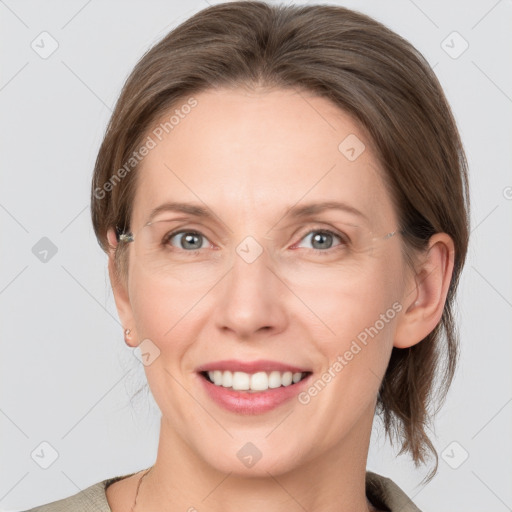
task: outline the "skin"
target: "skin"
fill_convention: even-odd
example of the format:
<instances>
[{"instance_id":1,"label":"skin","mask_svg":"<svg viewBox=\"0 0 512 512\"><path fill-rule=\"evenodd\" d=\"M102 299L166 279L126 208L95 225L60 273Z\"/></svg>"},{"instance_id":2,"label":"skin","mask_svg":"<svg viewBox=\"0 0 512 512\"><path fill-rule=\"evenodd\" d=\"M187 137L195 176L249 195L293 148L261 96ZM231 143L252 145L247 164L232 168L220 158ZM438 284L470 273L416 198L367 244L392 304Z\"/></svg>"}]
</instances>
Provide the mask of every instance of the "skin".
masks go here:
<instances>
[{"instance_id":1,"label":"skin","mask_svg":"<svg viewBox=\"0 0 512 512\"><path fill-rule=\"evenodd\" d=\"M148 512L162 510L238 511L372 511L365 495L366 462L377 395L393 347L405 348L420 342L440 321L453 268L453 242L447 234L436 234L413 270L404 262L401 235L382 238L397 228L397 218L369 138L357 123L329 101L303 92L241 88L209 90L194 96L199 104L142 160L131 224L136 240L129 245L128 281L116 281L113 249L108 262L116 303L123 326L132 329L127 343L132 347L149 338L161 353L145 370L149 386L163 415L156 463L141 485L136 508ZM305 405L294 399L263 415L239 415L222 409L205 394L195 370L200 364L223 359L272 359L311 369L316 381L365 328L371 326L397 301L402 308L325 387ZM162 218L179 219L172 227L197 230L207 238L199 256L190 256L175 236L172 253L149 252L143 241L151 241L151 229L143 227L152 209L168 200L204 204L216 215L217 223L168 212ZM292 205L329 200L342 201L363 212L369 222L346 212L330 210L306 219L293 219L284 215ZM114 512L132 507L140 473L109 486L106 496ZM315 250L308 232L335 229L359 241L353 248ZM355 134L367 147L355 161L349 161L337 148L348 134ZM238 255L235 247L250 235L265 249L251 264ZM250 440L263 456L249 469L238 460L237 451ZM113 248L117 244L112 229L108 235ZM334 237L332 247L341 242Z\"/></svg>"}]
</instances>

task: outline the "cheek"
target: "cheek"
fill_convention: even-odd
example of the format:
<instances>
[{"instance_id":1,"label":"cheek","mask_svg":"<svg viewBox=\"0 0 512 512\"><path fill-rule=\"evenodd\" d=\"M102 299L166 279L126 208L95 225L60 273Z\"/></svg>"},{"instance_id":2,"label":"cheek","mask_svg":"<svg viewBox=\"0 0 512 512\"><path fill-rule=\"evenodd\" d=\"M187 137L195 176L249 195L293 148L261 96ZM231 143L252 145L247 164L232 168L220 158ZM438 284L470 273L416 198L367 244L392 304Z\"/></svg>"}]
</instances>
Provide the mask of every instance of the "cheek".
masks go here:
<instances>
[{"instance_id":1,"label":"cheek","mask_svg":"<svg viewBox=\"0 0 512 512\"><path fill-rule=\"evenodd\" d=\"M138 284L136 279L134 279L134 293L130 294L131 300L131 304L139 336L157 340L163 338L163 336L172 326L172 321L175 315L175 311L173 310L174 302L162 288L152 286L147 282Z\"/></svg>"},{"instance_id":2,"label":"cheek","mask_svg":"<svg viewBox=\"0 0 512 512\"><path fill-rule=\"evenodd\" d=\"M300 285L290 283L290 286L305 305L303 320L307 318L309 323L313 323L318 334L323 331L322 339L331 340L333 345L342 345L378 322L379 329L388 331L387 327L390 322L386 321L384 329L379 321L382 315L388 313L386 320L393 319L396 315L393 305L400 296L401 267L397 259L391 258L387 261L382 258L372 261L368 264L349 269L343 267L318 270L313 274L314 278L307 280L301 277Z\"/></svg>"},{"instance_id":3,"label":"cheek","mask_svg":"<svg viewBox=\"0 0 512 512\"><path fill-rule=\"evenodd\" d=\"M360 289L358 294L339 293L337 300L325 305L330 308L328 321L330 329L335 333L322 338L327 341L317 343L317 349L322 352L330 370L340 375L339 383L347 397L355 397L365 393L365 389L374 389L385 370L393 344L397 311L401 305L376 286L371 295ZM353 388L353 395L348 391Z\"/></svg>"},{"instance_id":4,"label":"cheek","mask_svg":"<svg viewBox=\"0 0 512 512\"><path fill-rule=\"evenodd\" d=\"M165 355L165 348L172 340L173 352L178 352L181 338L185 344L187 339L183 332L183 326L190 328L190 315L193 315L193 306L198 300L198 290L188 286L185 282L160 278L156 275L148 275L139 269L134 268L130 277L130 296L132 310L140 340L147 338L151 339Z\"/></svg>"},{"instance_id":5,"label":"cheek","mask_svg":"<svg viewBox=\"0 0 512 512\"><path fill-rule=\"evenodd\" d=\"M199 325L194 319L193 305L198 302L198 290L187 288L186 283L161 279L154 275L150 276L140 269L134 268L130 277L130 293L132 310L137 330L139 341L149 339L159 350L158 356L149 364L143 368L151 391L161 411L176 411L180 403L189 403L190 397L183 393L181 373L185 355L197 337L195 330ZM185 419L189 413L186 408L179 410L178 417Z\"/></svg>"},{"instance_id":6,"label":"cheek","mask_svg":"<svg viewBox=\"0 0 512 512\"><path fill-rule=\"evenodd\" d=\"M301 319L312 331L311 339L315 340L316 351L322 354L322 365L317 376L323 381L316 384L315 388L323 389L322 382L329 381L325 386L328 390L325 395L325 401L320 399L316 406L328 408L333 421L340 428L339 422L349 421L338 416L339 410L350 411L349 417L357 417L375 398L388 363L392 348L397 317L402 307L399 301L402 266L400 256L393 254L386 258L377 258L358 268L358 273L338 271L324 276L322 288L318 288L318 281L302 288L300 294L301 298L315 314ZM317 393L316 389L311 389L312 396Z\"/></svg>"},{"instance_id":7,"label":"cheek","mask_svg":"<svg viewBox=\"0 0 512 512\"><path fill-rule=\"evenodd\" d=\"M378 272L359 280L358 286L349 289L333 284L328 288L328 293L317 297L311 307L322 316L322 320L330 327L328 331L323 323L315 327L312 338L315 342L317 352L322 354L322 368L317 372L315 379L302 397L304 403L311 403L316 415L330 418L325 435L327 439L335 440L339 437L339 433L350 429L352 425L373 406L391 354L397 316L401 309L401 304L396 300L397 296L395 287L390 285L388 277ZM315 333L323 333L315 337Z\"/></svg>"}]
</instances>

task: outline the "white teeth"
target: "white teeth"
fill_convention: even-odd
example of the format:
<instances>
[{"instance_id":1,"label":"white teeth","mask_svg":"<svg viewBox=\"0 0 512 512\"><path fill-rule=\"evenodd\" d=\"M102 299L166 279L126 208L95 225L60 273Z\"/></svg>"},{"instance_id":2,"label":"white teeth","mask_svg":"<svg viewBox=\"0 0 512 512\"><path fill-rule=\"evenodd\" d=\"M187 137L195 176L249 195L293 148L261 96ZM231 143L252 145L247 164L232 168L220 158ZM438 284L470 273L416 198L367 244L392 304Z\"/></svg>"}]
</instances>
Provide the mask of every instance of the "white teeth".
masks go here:
<instances>
[{"instance_id":1,"label":"white teeth","mask_svg":"<svg viewBox=\"0 0 512 512\"><path fill-rule=\"evenodd\" d=\"M292 375L293 375L291 371L286 371L282 376L282 385L284 386L288 386L292 384Z\"/></svg>"},{"instance_id":2,"label":"white teeth","mask_svg":"<svg viewBox=\"0 0 512 512\"><path fill-rule=\"evenodd\" d=\"M208 372L208 377L215 385L238 390L265 391L269 389L277 388L282 386L286 387L301 380L304 374L300 372L293 373L289 371L284 372L272 371L267 374L266 372L257 372L253 374L249 374L244 372L235 372L215 370Z\"/></svg>"},{"instance_id":3,"label":"white teeth","mask_svg":"<svg viewBox=\"0 0 512 512\"><path fill-rule=\"evenodd\" d=\"M251 375L250 384L250 389L252 390L259 391L268 389L268 375L264 372L258 372Z\"/></svg>"},{"instance_id":4,"label":"white teeth","mask_svg":"<svg viewBox=\"0 0 512 512\"><path fill-rule=\"evenodd\" d=\"M233 390L248 390L250 387L250 375L244 372L233 372L232 386Z\"/></svg>"},{"instance_id":5,"label":"white teeth","mask_svg":"<svg viewBox=\"0 0 512 512\"><path fill-rule=\"evenodd\" d=\"M213 372L213 380L216 385L220 385L222 384L223 376L221 371L217 370Z\"/></svg>"},{"instance_id":6,"label":"white teeth","mask_svg":"<svg viewBox=\"0 0 512 512\"><path fill-rule=\"evenodd\" d=\"M281 373L278 371L271 371L269 375L269 380L268 384L269 388L277 388L281 386Z\"/></svg>"},{"instance_id":7,"label":"white teeth","mask_svg":"<svg viewBox=\"0 0 512 512\"><path fill-rule=\"evenodd\" d=\"M229 371L225 371L227 372L221 372L223 373L222 384L223 387L231 387L233 382L233 374Z\"/></svg>"}]
</instances>

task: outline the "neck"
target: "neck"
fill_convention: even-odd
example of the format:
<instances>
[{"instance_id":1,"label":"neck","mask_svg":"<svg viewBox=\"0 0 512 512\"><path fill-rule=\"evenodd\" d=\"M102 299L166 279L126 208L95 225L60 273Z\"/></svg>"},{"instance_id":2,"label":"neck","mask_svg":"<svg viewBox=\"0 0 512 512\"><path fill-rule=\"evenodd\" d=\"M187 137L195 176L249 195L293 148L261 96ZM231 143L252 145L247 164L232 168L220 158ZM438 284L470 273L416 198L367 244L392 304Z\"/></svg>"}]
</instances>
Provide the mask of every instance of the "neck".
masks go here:
<instances>
[{"instance_id":1,"label":"neck","mask_svg":"<svg viewBox=\"0 0 512 512\"><path fill-rule=\"evenodd\" d=\"M292 470L273 474L271 468L257 476L249 476L232 472L225 473L218 471L193 452L165 419L161 419L160 437L156 462L150 472L145 476L139 491L135 511L153 512L164 508L194 512L207 508L212 512L234 512L243 508L245 512L261 511L272 512L291 510L315 512L366 512L374 510L366 499L365 486L366 462L373 418L373 409L362 420L364 424L358 424L340 443Z\"/></svg>"}]
</instances>

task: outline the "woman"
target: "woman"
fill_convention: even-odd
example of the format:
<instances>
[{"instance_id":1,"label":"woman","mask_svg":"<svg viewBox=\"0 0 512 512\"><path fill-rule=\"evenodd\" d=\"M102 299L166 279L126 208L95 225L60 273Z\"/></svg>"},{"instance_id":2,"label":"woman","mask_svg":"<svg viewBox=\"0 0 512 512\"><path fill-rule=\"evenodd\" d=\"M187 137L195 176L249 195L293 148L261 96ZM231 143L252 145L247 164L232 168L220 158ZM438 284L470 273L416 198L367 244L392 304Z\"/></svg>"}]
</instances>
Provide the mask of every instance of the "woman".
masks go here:
<instances>
[{"instance_id":1,"label":"woman","mask_svg":"<svg viewBox=\"0 0 512 512\"><path fill-rule=\"evenodd\" d=\"M76 495L32 510L80 510L94 503L98 511L210 510L419 511L394 481L365 470L374 413L380 414L390 439L396 437L418 466L437 454L426 433L433 394L444 397L454 373L458 350L451 309L468 244L467 165L456 125L438 81L422 56L407 42L371 18L344 8L331 6L272 6L257 2L236 2L208 7L177 27L140 60L122 91L97 158L92 187L92 219L98 241L108 255L110 278L127 345L140 348L150 389L162 413L156 464L139 472L102 481Z\"/></svg>"}]
</instances>

